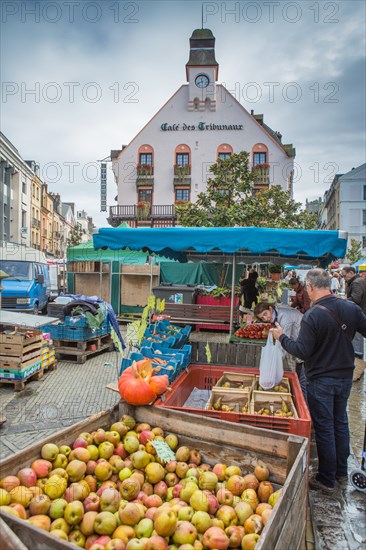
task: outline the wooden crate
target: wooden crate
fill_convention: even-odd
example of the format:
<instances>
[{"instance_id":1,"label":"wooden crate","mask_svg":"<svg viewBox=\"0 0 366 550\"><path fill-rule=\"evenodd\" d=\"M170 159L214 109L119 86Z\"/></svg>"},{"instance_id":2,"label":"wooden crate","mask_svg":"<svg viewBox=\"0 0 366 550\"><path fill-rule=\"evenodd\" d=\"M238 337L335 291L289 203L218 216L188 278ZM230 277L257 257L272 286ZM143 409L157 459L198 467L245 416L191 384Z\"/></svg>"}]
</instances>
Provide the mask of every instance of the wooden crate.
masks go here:
<instances>
[{"instance_id":1,"label":"wooden crate","mask_svg":"<svg viewBox=\"0 0 366 550\"><path fill-rule=\"evenodd\" d=\"M204 461L211 464L224 462L239 465L244 473L252 472L257 462L261 460L268 464L271 473L270 481L283 486L283 490L257 545L255 550L299 550L304 546L306 514L308 463L308 442L306 438L256 428L165 409L158 407L132 407L121 402L119 409L101 412L77 424L67 428L0 462L1 476L14 475L18 469L29 466L40 454L40 450L45 443L52 442L58 445L65 444L70 445L80 433L93 431L99 428L107 428L123 414L130 414L139 422L147 422L154 426L159 426L167 432L179 434L179 445L186 445L200 450ZM33 550L42 550L50 548L58 550L76 548L68 542L56 539L46 532L0 510L0 515L24 544Z\"/></svg>"},{"instance_id":2,"label":"wooden crate","mask_svg":"<svg viewBox=\"0 0 366 550\"><path fill-rule=\"evenodd\" d=\"M255 378L254 391L259 391L263 392L264 391L267 393L274 393L275 395L290 394L291 394L291 385L289 379L286 377L283 378L278 386L283 386L287 388L287 392L282 392L274 391L273 389L267 390L259 389L260 384L259 383L259 376L258 374Z\"/></svg>"},{"instance_id":3,"label":"wooden crate","mask_svg":"<svg viewBox=\"0 0 366 550\"><path fill-rule=\"evenodd\" d=\"M214 387L214 389L218 388L228 390L240 391L251 392L254 387L256 379L255 375L247 375L243 373L224 372L222 377L218 380ZM230 387L228 389L223 385L226 383L230 383ZM240 386L244 386L244 387L249 389L240 388Z\"/></svg>"},{"instance_id":4,"label":"wooden crate","mask_svg":"<svg viewBox=\"0 0 366 550\"><path fill-rule=\"evenodd\" d=\"M0 325L0 353L1 355L6 346L28 346L35 343L41 342L43 334L41 330L32 329L28 329L20 327L9 326L5 325ZM9 332L3 332L5 331L11 331Z\"/></svg>"},{"instance_id":5,"label":"wooden crate","mask_svg":"<svg viewBox=\"0 0 366 550\"><path fill-rule=\"evenodd\" d=\"M214 404L220 399L220 405L226 405L232 408L232 412L240 413L243 412L249 412L250 391L226 389L227 388L213 388L209 399L206 405L205 410L215 410ZM242 410L245 408L245 411Z\"/></svg>"},{"instance_id":6,"label":"wooden crate","mask_svg":"<svg viewBox=\"0 0 366 550\"><path fill-rule=\"evenodd\" d=\"M250 414L257 414L260 409L265 408L269 408L272 413L268 416L276 416L274 411L281 410L282 402L285 402L287 407L293 414L292 418L297 419L298 415L294 404L292 399L291 394L280 394L275 392L259 391L254 391L252 395L250 406Z\"/></svg>"}]
</instances>

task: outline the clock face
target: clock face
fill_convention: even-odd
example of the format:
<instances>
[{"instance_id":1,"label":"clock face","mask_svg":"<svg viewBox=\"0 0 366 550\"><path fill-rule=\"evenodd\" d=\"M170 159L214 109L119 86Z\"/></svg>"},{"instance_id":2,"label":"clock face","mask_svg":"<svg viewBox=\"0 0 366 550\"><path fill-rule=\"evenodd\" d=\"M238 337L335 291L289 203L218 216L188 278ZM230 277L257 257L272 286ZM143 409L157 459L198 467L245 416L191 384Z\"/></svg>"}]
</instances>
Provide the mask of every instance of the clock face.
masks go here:
<instances>
[{"instance_id":1,"label":"clock face","mask_svg":"<svg viewBox=\"0 0 366 550\"><path fill-rule=\"evenodd\" d=\"M209 84L209 78L204 74L199 74L195 79L195 83L197 87L202 88L206 88Z\"/></svg>"}]
</instances>

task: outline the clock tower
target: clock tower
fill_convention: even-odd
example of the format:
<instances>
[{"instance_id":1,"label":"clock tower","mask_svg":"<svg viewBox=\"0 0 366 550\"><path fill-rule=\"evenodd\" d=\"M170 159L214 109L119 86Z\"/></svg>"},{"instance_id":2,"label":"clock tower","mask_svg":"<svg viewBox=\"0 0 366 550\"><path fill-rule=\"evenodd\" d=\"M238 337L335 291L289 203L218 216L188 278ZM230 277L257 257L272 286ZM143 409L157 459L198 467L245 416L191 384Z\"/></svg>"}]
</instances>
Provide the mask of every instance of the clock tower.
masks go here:
<instances>
[{"instance_id":1,"label":"clock tower","mask_svg":"<svg viewBox=\"0 0 366 550\"><path fill-rule=\"evenodd\" d=\"M195 29L190 39L190 55L189 60L186 65L186 74L189 85L188 100L188 111L203 111L207 110L212 111L216 111L216 83L218 76L218 64L215 58L215 38L210 29Z\"/></svg>"}]
</instances>

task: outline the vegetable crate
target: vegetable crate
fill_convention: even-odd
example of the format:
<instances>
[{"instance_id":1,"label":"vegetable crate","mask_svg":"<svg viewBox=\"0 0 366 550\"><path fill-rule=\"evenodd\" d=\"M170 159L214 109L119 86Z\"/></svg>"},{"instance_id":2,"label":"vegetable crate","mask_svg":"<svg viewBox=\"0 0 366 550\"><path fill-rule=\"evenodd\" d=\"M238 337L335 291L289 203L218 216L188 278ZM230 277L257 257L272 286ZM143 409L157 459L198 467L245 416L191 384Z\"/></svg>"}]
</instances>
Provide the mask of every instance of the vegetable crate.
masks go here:
<instances>
[{"instance_id":1,"label":"vegetable crate","mask_svg":"<svg viewBox=\"0 0 366 550\"><path fill-rule=\"evenodd\" d=\"M220 388L220 389L231 390L238 391L236 390L244 391L250 393L252 392L256 379L255 375L246 375L242 372L224 372L221 378L218 380L213 389Z\"/></svg>"},{"instance_id":2,"label":"vegetable crate","mask_svg":"<svg viewBox=\"0 0 366 550\"><path fill-rule=\"evenodd\" d=\"M258 375L258 369L252 368L239 368L225 366L197 365L191 365L188 370L183 372L172 385L172 391L165 395L164 402L161 398L155 402L155 406L187 412L198 415L270 429L277 431L281 431L310 438L311 432L311 419L296 373L286 373L290 384L294 405L297 412L298 418L288 417L266 416L255 414L240 413L233 411L227 412L219 410L205 410L197 408L186 408L184 405L194 388L212 390L224 373L229 372L251 375ZM280 400L283 395L276 395Z\"/></svg>"},{"instance_id":3,"label":"vegetable crate","mask_svg":"<svg viewBox=\"0 0 366 550\"><path fill-rule=\"evenodd\" d=\"M192 351L192 347L190 344L186 344L181 348L177 349L175 348L171 348L167 347L163 344L155 342L151 342L145 347L150 347L154 352L161 353L165 355L172 355L173 357L183 354L184 356L183 365L182 363L183 368L187 368L191 362Z\"/></svg>"},{"instance_id":4,"label":"vegetable crate","mask_svg":"<svg viewBox=\"0 0 366 550\"><path fill-rule=\"evenodd\" d=\"M21 328L21 327L8 326L0 324L0 353L4 344L8 345L9 344L25 346L39 342L42 340L42 334L43 334L41 330Z\"/></svg>"},{"instance_id":5,"label":"vegetable crate","mask_svg":"<svg viewBox=\"0 0 366 550\"><path fill-rule=\"evenodd\" d=\"M18 327L0 325L0 358L1 362L6 361L13 361L19 363L23 363L32 359L40 354L40 349L42 345L42 331L33 329L26 329Z\"/></svg>"},{"instance_id":6,"label":"vegetable crate","mask_svg":"<svg viewBox=\"0 0 366 550\"><path fill-rule=\"evenodd\" d=\"M106 430L124 414L132 415L138 423L148 423L153 426L159 426L166 434L171 433L177 434L179 438L179 445L199 450L206 464L225 463L239 466L244 474L253 472L255 464L262 461L268 465L270 472L270 481L283 487L281 494L256 546L256 550L281 550L288 549L299 550L304 547L306 522L308 462L307 458L309 450L308 441L304 438L257 428L252 426L236 424L211 418L197 416L180 411L164 409L160 407L132 407L120 402L120 408L99 413L79 423L64 429L0 462L2 476L15 475L19 469L27 467L40 456L42 446L47 443L53 443L57 445L71 445L82 431L90 433L101 427ZM55 538L47 532L1 510L0 516L26 547L35 550L53 549L58 550L72 550L75 546L64 540Z\"/></svg>"},{"instance_id":7,"label":"vegetable crate","mask_svg":"<svg viewBox=\"0 0 366 550\"><path fill-rule=\"evenodd\" d=\"M243 413L247 413L249 410L250 392L230 389L226 390L225 388L221 389L214 387L212 390L210 397L204 409L208 411L215 410L219 410L224 412L224 408L227 408L227 412Z\"/></svg>"}]
</instances>

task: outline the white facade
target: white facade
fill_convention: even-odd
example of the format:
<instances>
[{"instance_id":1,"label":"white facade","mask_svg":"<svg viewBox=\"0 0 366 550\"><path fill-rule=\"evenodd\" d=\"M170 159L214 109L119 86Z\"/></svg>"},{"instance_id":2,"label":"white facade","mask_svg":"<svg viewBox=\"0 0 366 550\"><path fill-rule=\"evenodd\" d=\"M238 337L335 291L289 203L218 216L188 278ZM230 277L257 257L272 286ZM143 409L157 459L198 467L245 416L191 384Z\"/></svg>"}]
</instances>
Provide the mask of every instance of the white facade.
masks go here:
<instances>
[{"instance_id":1,"label":"white facade","mask_svg":"<svg viewBox=\"0 0 366 550\"><path fill-rule=\"evenodd\" d=\"M83 232L82 238L81 242L87 242L91 240L92 236L90 232L90 225L92 225L92 221L91 219L84 210L80 211L77 211L76 221L80 226Z\"/></svg>"},{"instance_id":2,"label":"white facade","mask_svg":"<svg viewBox=\"0 0 366 550\"><path fill-rule=\"evenodd\" d=\"M34 173L28 165L20 156L18 150L2 133L0 136L0 241L19 243L30 246L30 226L32 180Z\"/></svg>"},{"instance_id":3,"label":"white facade","mask_svg":"<svg viewBox=\"0 0 366 550\"><path fill-rule=\"evenodd\" d=\"M352 238L358 241L362 244L362 253L366 256L366 164L362 165L339 177L338 181L339 185L339 207L340 229L347 231L349 236L348 247Z\"/></svg>"},{"instance_id":4,"label":"white facade","mask_svg":"<svg viewBox=\"0 0 366 550\"><path fill-rule=\"evenodd\" d=\"M214 38L210 30L193 31L191 39L190 59L186 66L188 84L181 86L177 91L126 147L119 151L112 152L112 165L118 190L118 205L135 205L141 198L141 190L151 188L151 203L157 205L171 205L182 196L176 190L184 189L190 192L185 194L184 200L195 202L199 193L205 190L209 167L216 162L220 153L238 153L242 151L250 152L250 164L257 164L260 157L262 164L269 165L269 176L264 185L280 184L283 189L292 191L293 162L295 153L292 145L282 145L280 132L274 132L263 123L263 116L248 112L223 85L217 83L218 69L214 52ZM189 176L179 183L175 178L175 166L180 164L178 156L180 152L188 154ZM138 177L138 166L144 164L144 151L152 156L152 178L144 184Z\"/></svg>"}]
</instances>

